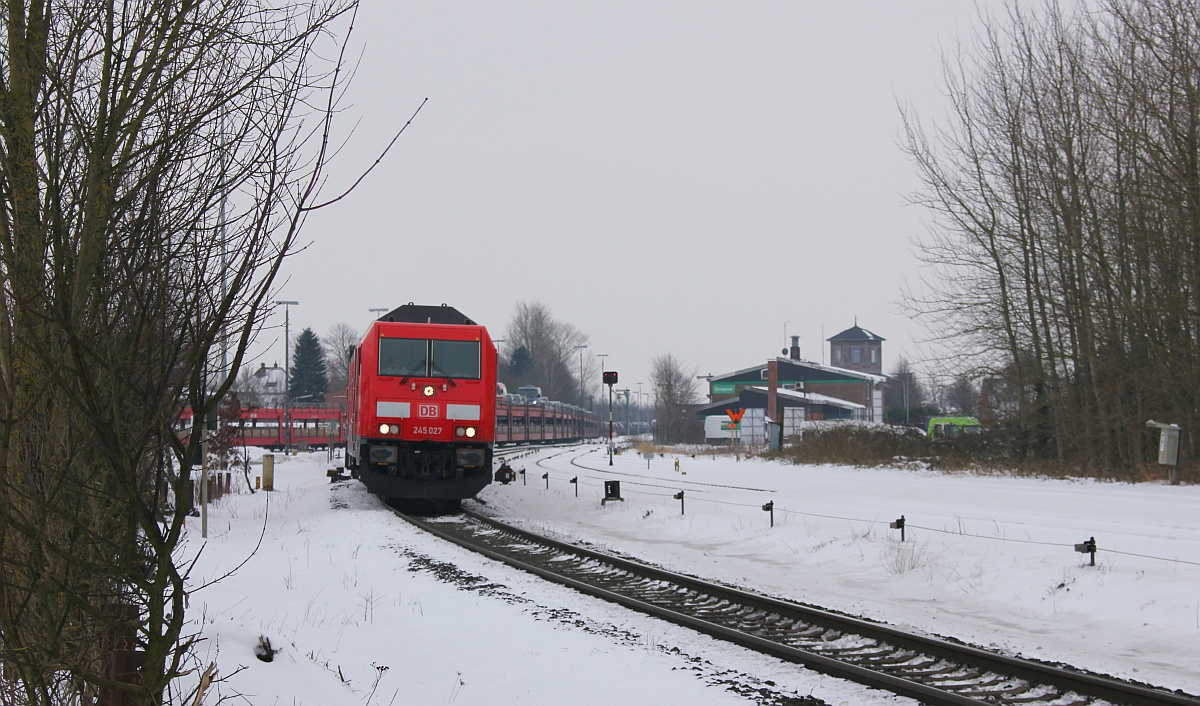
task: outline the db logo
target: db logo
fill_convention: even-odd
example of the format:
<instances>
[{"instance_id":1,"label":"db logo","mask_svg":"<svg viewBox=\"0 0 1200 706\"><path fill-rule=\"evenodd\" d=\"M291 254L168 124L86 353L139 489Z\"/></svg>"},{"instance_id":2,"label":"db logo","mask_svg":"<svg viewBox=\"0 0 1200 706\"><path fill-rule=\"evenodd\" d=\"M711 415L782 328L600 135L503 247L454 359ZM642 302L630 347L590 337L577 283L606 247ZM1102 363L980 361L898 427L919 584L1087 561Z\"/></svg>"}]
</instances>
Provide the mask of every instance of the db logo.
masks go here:
<instances>
[{"instance_id":1,"label":"db logo","mask_svg":"<svg viewBox=\"0 0 1200 706\"><path fill-rule=\"evenodd\" d=\"M417 416L424 418L436 418L438 415L438 406L435 404L420 404L418 407Z\"/></svg>"}]
</instances>

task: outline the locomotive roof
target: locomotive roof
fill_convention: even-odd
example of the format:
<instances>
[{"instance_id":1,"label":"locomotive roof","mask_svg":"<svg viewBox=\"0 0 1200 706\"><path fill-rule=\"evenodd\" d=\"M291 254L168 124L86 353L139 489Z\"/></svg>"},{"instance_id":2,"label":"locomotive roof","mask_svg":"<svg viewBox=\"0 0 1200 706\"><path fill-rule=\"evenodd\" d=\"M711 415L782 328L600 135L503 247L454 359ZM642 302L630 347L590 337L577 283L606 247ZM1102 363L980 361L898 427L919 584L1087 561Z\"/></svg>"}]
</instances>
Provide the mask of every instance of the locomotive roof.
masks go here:
<instances>
[{"instance_id":1,"label":"locomotive roof","mask_svg":"<svg viewBox=\"0 0 1200 706\"><path fill-rule=\"evenodd\" d=\"M383 322L425 323L438 324L467 325L478 325L474 322L456 309L445 304L439 306L429 305L417 305L411 302L394 309L376 320Z\"/></svg>"}]
</instances>

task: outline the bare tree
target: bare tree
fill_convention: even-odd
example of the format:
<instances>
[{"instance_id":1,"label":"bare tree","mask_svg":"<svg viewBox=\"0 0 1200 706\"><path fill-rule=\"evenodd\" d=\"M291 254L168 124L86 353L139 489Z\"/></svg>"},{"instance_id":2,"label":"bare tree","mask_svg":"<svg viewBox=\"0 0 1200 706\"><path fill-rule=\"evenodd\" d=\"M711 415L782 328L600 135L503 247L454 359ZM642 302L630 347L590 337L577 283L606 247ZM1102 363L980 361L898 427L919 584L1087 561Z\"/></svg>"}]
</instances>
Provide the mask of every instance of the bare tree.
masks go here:
<instances>
[{"instance_id":1,"label":"bare tree","mask_svg":"<svg viewBox=\"0 0 1200 706\"><path fill-rule=\"evenodd\" d=\"M505 341L508 349L514 351L513 363L519 356L522 362L528 356L528 365L521 363L522 379L513 381L520 384L534 384L541 388L544 395L552 399L584 405L586 400L581 399L581 385L576 373L578 361L573 359L577 353L577 346L586 345L588 337L569 324L556 320L545 305L538 303L522 303L517 304L517 310L506 332Z\"/></svg>"},{"instance_id":2,"label":"bare tree","mask_svg":"<svg viewBox=\"0 0 1200 706\"><path fill-rule=\"evenodd\" d=\"M694 408L697 403L697 394L695 386L696 370L686 370L681 362L670 353L655 357L651 362L651 383L655 398L655 440L660 443L675 443L701 441L703 434L702 426L694 414Z\"/></svg>"},{"instance_id":3,"label":"bare tree","mask_svg":"<svg viewBox=\"0 0 1200 706\"><path fill-rule=\"evenodd\" d=\"M263 4L249 0L212 3L112 0L88 3L9 3L0 13L0 192L0 466L0 656L5 668L5 703L52 704L88 702L122 692L129 704L181 703L199 681L199 673L182 682L196 635L185 632L184 572L172 558L182 538L183 514L160 515L159 501L170 491L183 498L196 443L186 446L175 432L183 409L193 409L193 443L204 437L204 419L229 390L253 333L267 314L274 279L319 191L341 64L331 38L350 20L355 0ZM215 362L223 345L232 353L228 369ZM329 48L334 59L322 68L314 62Z\"/></svg>"},{"instance_id":4,"label":"bare tree","mask_svg":"<svg viewBox=\"0 0 1200 706\"><path fill-rule=\"evenodd\" d=\"M1081 7L1070 13L1052 2L1035 13L1013 4L1004 18L986 17L976 41L946 65L951 119L929 130L908 118L908 148L925 183L918 200L936 215L934 231L919 244L930 272L924 291L909 298L912 311L930 323L933 337L950 342L956 354L971 357L974 379L1002 380L1016 407L1003 417L1026 455L1104 469L1126 469L1141 462L1146 444L1145 420L1152 417L1194 424L1200 399L1200 190L1200 17L1200 6L1183 0L1112 0L1097 11Z\"/></svg>"},{"instance_id":5,"label":"bare tree","mask_svg":"<svg viewBox=\"0 0 1200 706\"><path fill-rule=\"evenodd\" d=\"M897 362L893 371L888 377L886 400L887 406L885 412L889 423L919 425L927 410L925 405L928 395L925 386L921 383L907 358L901 357Z\"/></svg>"},{"instance_id":6,"label":"bare tree","mask_svg":"<svg viewBox=\"0 0 1200 706\"><path fill-rule=\"evenodd\" d=\"M979 404L979 393L974 383L967 376L958 376L952 382L942 393L942 398L948 411L952 411L965 416L973 416L978 414Z\"/></svg>"},{"instance_id":7,"label":"bare tree","mask_svg":"<svg viewBox=\"0 0 1200 706\"><path fill-rule=\"evenodd\" d=\"M328 390L333 391L342 390L348 385L349 365L350 357L355 347L359 343L360 335L355 329L344 323L333 324L322 339L323 346L326 352L326 364L328 375Z\"/></svg>"}]
</instances>

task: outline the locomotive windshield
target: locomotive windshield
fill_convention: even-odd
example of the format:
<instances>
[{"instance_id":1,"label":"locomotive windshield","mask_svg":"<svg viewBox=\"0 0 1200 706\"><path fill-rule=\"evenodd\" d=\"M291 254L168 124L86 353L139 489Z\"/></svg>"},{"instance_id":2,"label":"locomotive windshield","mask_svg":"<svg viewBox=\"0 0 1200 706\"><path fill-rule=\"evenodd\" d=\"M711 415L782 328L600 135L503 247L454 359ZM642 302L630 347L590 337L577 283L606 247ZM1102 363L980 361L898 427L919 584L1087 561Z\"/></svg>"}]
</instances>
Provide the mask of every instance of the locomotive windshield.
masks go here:
<instances>
[{"instance_id":1,"label":"locomotive windshield","mask_svg":"<svg viewBox=\"0 0 1200 706\"><path fill-rule=\"evenodd\" d=\"M379 374L392 376L427 375L428 349L428 341L424 339L381 338L379 342Z\"/></svg>"},{"instance_id":2,"label":"locomotive windshield","mask_svg":"<svg viewBox=\"0 0 1200 706\"><path fill-rule=\"evenodd\" d=\"M480 359L480 343L476 341L461 341L391 338L380 337L379 342L379 374L384 376L419 377L437 377L451 379L480 379L481 364Z\"/></svg>"},{"instance_id":3,"label":"locomotive windshield","mask_svg":"<svg viewBox=\"0 0 1200 706\"><path fill-rule=\"evenodd\" d=\"M431 360L434 371L442 376L461 379L480 379L480 345L478 341L457 341L435 340L431 342L433 354Z\"/></svg>"}]
</instances>

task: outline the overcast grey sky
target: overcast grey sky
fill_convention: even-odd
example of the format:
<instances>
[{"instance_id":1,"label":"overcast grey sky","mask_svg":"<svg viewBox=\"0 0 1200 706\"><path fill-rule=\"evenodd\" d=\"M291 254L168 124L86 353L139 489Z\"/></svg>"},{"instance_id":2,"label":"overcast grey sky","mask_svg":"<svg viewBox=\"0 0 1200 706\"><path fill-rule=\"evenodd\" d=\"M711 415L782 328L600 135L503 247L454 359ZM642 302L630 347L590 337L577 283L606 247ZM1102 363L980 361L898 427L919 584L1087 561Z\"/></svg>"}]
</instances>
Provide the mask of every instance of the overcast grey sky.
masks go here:
<instances>
[{"instance_id":1,"label":"overcast grey sky","mask_svg":"<svg viewBox=\"0 0 1200 706\"><path fill-rule=\"evenodd\" d=\"M451 304L502 338L518 302L540 302L590 337L588 356L601 353L629 386L649 381L649 360L668 351L701 374L729 372L777 355L790 335L800 335L803 357L821 362L829 337L857 322L884 338L884 368L890 372L900 354L919 359L917 326L897 311L900 289L921 276L910 241L924 232L928 215L904 201L918 186L914 168L901 149L900 103L926 116L943 115L941 55L970 34L976 7L965 0L734 2L400 2L364 0L351 43L363 55L341 119L344 129L360 121L333 174L328 193L340 191L427 96L430 101L384 162L350 198L310 219L303 236L313 244L286 264L279 298L300 301L291 314L292 335L307 325L320 334L339 321L362 330L372 317L368 309L406 303ZM263 359L282 361L282 336L268 333L276 344Z\"/></svg>"}]
</instances>

